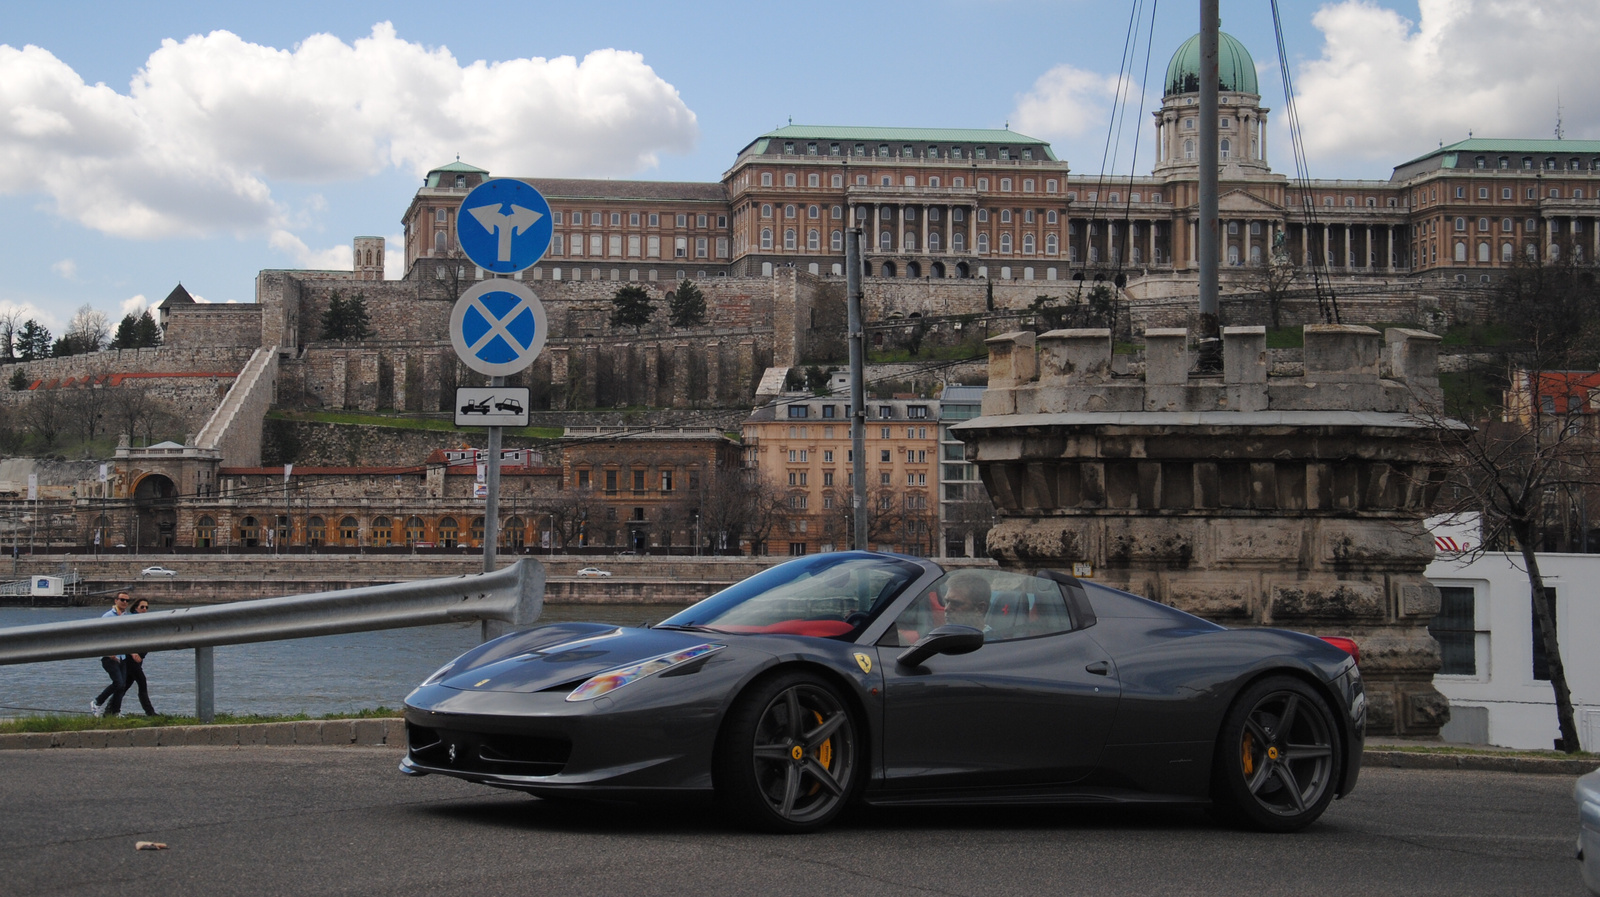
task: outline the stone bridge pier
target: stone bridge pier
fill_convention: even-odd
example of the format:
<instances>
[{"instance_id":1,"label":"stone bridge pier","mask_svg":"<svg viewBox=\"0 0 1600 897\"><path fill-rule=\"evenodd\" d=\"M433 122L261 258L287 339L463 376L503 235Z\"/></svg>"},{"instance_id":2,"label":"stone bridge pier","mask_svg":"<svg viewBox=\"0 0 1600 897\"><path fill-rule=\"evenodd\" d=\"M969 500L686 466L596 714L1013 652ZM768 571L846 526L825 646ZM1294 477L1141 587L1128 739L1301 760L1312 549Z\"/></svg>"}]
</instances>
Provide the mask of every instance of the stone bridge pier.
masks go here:
<instances>
[{"instance_id":1,"label":"stone bridge pier","mask_svg":"<svg viewBox=\"0 0 1600 897\"><path fill-rule=\"evenodd\" d=\"M1115 372L1108 330L1017 331L989 339L990 371L981 417L955 426L999 510L1000 521L988 536L990 550L1004 566L1071 569L1088 563L1094 580L1132 591L1230 626L1273 626L1354 638L1360 647L1370 703L1369 733L1432 736L1449 717L1448 701L1432 686L1440 651L1425 626L1438 609L1438 593L1422 576L1435 551L1422 521L1445 472L1432 448L1439 393L1436 369L1438 337L1422 331L1316 324L1305 328L1304 370L1270 375L1264 327L1224 329L1224 374L1196 374L1185 330L1148 330L1144 371Z\"/></svg>"}]
</instances>

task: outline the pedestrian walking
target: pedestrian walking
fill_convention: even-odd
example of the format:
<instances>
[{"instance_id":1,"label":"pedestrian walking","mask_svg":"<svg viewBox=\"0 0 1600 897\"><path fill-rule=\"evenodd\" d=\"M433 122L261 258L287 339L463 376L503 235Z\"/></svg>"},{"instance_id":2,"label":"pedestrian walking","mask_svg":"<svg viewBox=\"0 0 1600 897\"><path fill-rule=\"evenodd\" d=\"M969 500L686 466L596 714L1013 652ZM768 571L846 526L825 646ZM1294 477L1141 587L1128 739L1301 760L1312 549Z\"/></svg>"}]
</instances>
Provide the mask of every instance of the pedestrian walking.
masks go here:
<instances>
[{"instance_id":1,"label":"pedestrian walking","mask_svg":"<svg viewBox=\"0 0 1600 897\"><path fill-rule=\"evenodd\" d=\"M101 658L102 666L110 678L110 684L95 698L90 700L89 713L98 718L108 712L114 717L120 713L122 700L128 686L125 658L117 655L108 655ZM112 608L103 614L102 618L117 617L128 613L131 600L129 595L126 591L117 593Z\"/></svg>"},{"instance_id":2,"label":"pedestrian walking","mask_svg":"<svg viewBox=\"0 0 1600 897\"><path fill-rule=\"evenodd\" d=\"M142 665L148 652L129 652L126 658L126 674L127 688L137 687L137 696L144 713L148 716L158 716L149 697L148 683ZM148 612L149 604L148 599L139 599L133 603L131 613L140 614Z\"/></svg>"}]
</instances>

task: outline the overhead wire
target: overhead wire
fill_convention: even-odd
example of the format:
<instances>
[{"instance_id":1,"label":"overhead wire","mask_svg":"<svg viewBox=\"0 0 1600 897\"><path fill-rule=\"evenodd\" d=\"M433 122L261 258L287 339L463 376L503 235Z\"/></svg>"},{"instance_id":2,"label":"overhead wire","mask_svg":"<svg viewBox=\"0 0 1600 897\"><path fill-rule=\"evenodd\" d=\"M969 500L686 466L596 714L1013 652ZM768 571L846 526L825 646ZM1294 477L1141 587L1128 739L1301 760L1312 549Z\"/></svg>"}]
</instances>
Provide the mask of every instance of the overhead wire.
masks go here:
<instances>
[{"instance_id":1,"label":"overhead wire","mask_svg":"<svg viewBox=\"0 0 1600 897\"><path fill-rule=\"evenodd\" d=\"M1301 212L1305 233L1309 234L1318 223L1309 170L1297 107L1278 0L1271 0L1271 5L1279 67L1285 95L1285 104L1295 168L1295 180L1298 186ZM1308 238L1305 265L1310 270L1319 310L1325 323L1340 323L1340 314L1332 282L1332 277L1325 251L1319 247L1313 262Z\"/></svg>"}]
</instances>

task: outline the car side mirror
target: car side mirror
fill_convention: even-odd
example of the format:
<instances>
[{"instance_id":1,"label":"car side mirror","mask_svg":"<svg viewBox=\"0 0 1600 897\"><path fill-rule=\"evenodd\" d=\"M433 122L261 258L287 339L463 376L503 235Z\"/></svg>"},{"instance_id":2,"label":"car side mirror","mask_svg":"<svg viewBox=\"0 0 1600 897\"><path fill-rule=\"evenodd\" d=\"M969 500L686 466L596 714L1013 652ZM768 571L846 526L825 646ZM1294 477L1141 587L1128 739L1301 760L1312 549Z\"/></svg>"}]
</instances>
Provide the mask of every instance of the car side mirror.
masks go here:
<instances>
[{"instance_id":1,"label":"car side mirror","mask_svg":"<svg viewBox=\"0 0 1600 897\"><path fill-rule=\"evenodd\" d=\"M915 667L936 654L958 655L974 652L984 644L984 635L982 631L969 625L949 624L934 629L897 657L897 663L902 666Z\"/></svg>"}]
</instances>

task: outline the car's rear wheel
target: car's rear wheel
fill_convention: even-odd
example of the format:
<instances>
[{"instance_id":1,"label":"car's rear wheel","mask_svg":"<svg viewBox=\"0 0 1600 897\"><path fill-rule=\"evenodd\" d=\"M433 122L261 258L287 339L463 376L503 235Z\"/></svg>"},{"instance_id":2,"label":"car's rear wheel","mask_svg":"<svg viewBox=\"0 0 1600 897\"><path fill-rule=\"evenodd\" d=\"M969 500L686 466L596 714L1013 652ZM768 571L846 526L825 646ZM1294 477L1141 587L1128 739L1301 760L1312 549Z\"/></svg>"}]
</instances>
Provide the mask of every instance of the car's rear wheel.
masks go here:
<instances>
[{"instance_id":1,"label":"car's rear wheel","mask_svg":"<svg viewBox=\"0 0 1600 897\"><path fill-rule=\"evenodd\" d=\"M814 830L830 822L853 799L860 775L860 739L857 721L847 703L834 686L817 675L795 670L756 683L740 696L730 711L719 740L715 770L715 787L718 800L734 817L765 830L796 833Z\"/></svg>"},{"instance_id":2,"label":"car's rear wheel","mask_svg":"<svg viewBox=\"0 0 1600 897\"><path fill-rule=\"evenodd\" d=\"M1228 821L1275 833L1297 831L1319 818L1333 798L1342 761L1337 726L1325 700L1303 681L1287 676L1275 676L1255 682L1238 696L1223 722L1216 754L1212 786L1215 809Z\"/></svg>"}]
</instances>

